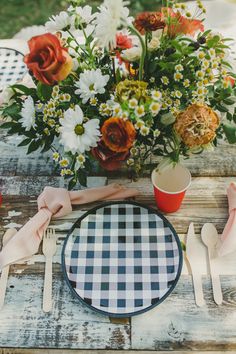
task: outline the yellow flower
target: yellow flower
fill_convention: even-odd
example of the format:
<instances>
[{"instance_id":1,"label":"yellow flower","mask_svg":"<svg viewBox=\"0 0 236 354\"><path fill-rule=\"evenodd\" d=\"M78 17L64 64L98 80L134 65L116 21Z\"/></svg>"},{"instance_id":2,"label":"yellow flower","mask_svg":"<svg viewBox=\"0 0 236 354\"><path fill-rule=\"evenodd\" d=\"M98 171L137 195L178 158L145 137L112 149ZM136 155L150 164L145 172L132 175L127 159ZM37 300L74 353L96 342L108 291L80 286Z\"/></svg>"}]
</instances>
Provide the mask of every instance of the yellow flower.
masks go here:
<instances>
[{"instance_id":1,"label":"yellow flower","mask_svg":"<svg viewBox=\"0 0 236 354\"><path fill-rule=\"evenodd\" d=\"M145 114L145 109L143 105L136 107L135 112L136 116L139 118L143 117Z\"/></svg>"},{"instance_id":2,"label":"yellow flower","mask_svg":"<svg viewBox=\"0 0 236 354\"><path fill-rule=\"evenodd\" d=\"M189 79L185 79L183 83L183 86L187 88L188 87L190 86L190 80Z\"/></svg>"},{"instance_id":3,"label":"yellow flower","mask_svg":"<svg viewBox=\"0 0 236 354\"><path fill-rule=\"evenodd\" d=\"M157 102L153 102L150 106L150 109L153 116L156 116L159 112L161 108L161 104Z\"/></svg>"},{"instance_id":4,"label":"yellow flower","mask_svg":"<svg viewBox=\"0 0 236 354\"><path fill-rule=\"evenodd\" d=\"M164 76L162 76L161 80L164 85L168 85L169 84L169 80L168 77Z\"/></svg>"},{"instance_id":5,"label":"yellow flower","mask_svg":"<svg viewBox=\"0 0 236 354\"><path fill-rule=\"evenodd\" d=\"M180 81L183 77L183 76L180 72L176 72L174 75L174 80L176 81Z\"/></svg>"},{"instance_id":6,"label":"yellow flower","mask_svg":"<svg viewBox=\"0 0 236 354\"><path fill-rule=\"evenodd\" d=\"M61 160L60 161L59 163L61 167L67 167L69 164L68 158L67 160L66 158Z\"/></svg>"},{"instance_id":7,"label":"yellow flower","mask_svg":"<svg viewBox=\"0 0 236 354\"><path fill-rule=\"evenodd\" d=\"M202 79L204 78L204 72L199 70L199 71L196 72L196 74L197 78Z\"/></svg>"},{"instance_id":8,"label":"yellow flower","mask_svg":"<svg viewBox=\"0 0 236 354\"><path fill-rule=\"evenodd\" d=\"M129 108L134 109L138 106L138 102L136 98L131 98L133 99L129 100Z\"/></svg>"},{"instance_id":9,"label":"yellow flower","mask_svg":"<svg viewBox=\"0 0 236 354\"><path fill-rule=\"evenodd\" d=\"M202 51L200 51L197 56L199 60L201 60L205 58L205 53Z\"/></svg>"},{"instance_id":10,"label":"yellow flower","mask_svg":"<svg viewBox=\"0 0 236 354\"><path fill-rule=\"evenodd\" d=\"M155 100L159 101L162 97L162 93L160 91L156 90L155 90L151 92L151 97L152 95L153 100Z\"/></svg>"},{"instance_id":11,"label":"yellow flower","mask_svg":"<svg viewBox=\"0 0 236 354\"><path fill-rule=\"evenodd\" d=\"M58 152L54 152L53 155L53 160L57 162L59 160L60 156Z\"/></svg>"}]
</instances>

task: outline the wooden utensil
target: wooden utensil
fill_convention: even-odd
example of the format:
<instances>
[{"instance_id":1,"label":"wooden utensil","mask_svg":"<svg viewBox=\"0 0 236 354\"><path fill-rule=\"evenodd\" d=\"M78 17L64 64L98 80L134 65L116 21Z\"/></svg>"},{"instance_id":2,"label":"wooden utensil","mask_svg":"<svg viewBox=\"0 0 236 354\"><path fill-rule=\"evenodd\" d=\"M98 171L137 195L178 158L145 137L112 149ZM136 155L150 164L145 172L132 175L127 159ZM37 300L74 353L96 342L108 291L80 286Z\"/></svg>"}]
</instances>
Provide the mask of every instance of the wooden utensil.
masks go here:
<instances>
[{"instance_id":1,"label":"wooden utensil","mask_svg":"<svg viewBox=\"0 0 236 354\"><path fill-rule=\"evenodd\" d=\"M50 312L52 308L52 264L53 256L55 255L56 251L56 237L55 230L53 229L47 229L47 230L44 235L43 242L43 252L45 256L46 259L45 264L45 275L44 282L43 303L43 311L46 312Z\"/></svg>"},{"instance_id":2,"label":"wooden utensil","mask_svg":"<svg viewBox=\"0 0 236 354\"><path fill-rule=\"evenodd\" d=\"M4 304L6 291L8 278L10 266L7 266L2 269L2 271L0 281L0 308L1 310ZM3 238L3 246L5 246L8 242L17 232L17 230L15 229L8 229L4 235Z\"/></svg>"},{"instance_id":3,"label":"wooden utensil","mask_svg":"<svg viewBox=\"0 0 236 354\"><path fill-rule=\"evenodd\" d=\"M218 234L216 229L214 225L210 223L205 223L201 231L201 237L203 242L207 248L208 250L208 255L209 267L211 276L213 293L214 301L215 301L217 305L221 305L223 301L222 291L221 287L219 274L217 274L214 265L214 260L216 253L216 248L218 241Z\"/></svg>"},{"instance_id":4,"label":"wooden utensil","mask_svg":"<svg viewBox=\"0 0 236 354\"><path fill-rule=\"evenodd\" d=\"M199 275L199 270L198 265L199 261L198 254L196 249L196 245L194 241L195 233L194 229L194 225L195 224L191 223L188 230L186 242L186 256L192 271L193 287L194 289L195 299L197 306L201 307L206 304L205 303L202 286L202 277L200 273Z\"/></svg>"}]
</instances>

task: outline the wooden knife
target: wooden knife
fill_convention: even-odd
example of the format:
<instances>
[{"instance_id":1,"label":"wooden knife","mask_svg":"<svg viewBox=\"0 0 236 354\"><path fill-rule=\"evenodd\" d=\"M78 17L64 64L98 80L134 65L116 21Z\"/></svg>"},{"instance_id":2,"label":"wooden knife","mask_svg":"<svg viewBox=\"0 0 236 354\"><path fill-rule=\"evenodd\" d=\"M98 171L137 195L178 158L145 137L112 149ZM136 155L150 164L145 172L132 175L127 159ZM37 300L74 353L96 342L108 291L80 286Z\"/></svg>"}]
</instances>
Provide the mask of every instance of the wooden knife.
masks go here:
<instances>
[{"instance_id":1,"label":"wooden knife","mask_svg":"<svg viewBox=\"0 0 236 354\"><path fill-rule=\"evenodd\" d=\"M198 265L200 260L199 259L198 253L196 248L196 244L194 240L195 236L194 225L195 224L191 223L188 230L186 241L186 257L191 269L192 275L193 285L195 297L196 305L200 307L204 306L205 302L203 294L202 281L202 276L203 275L199 274L199 269Z\"/></svg>"}]
</instances>

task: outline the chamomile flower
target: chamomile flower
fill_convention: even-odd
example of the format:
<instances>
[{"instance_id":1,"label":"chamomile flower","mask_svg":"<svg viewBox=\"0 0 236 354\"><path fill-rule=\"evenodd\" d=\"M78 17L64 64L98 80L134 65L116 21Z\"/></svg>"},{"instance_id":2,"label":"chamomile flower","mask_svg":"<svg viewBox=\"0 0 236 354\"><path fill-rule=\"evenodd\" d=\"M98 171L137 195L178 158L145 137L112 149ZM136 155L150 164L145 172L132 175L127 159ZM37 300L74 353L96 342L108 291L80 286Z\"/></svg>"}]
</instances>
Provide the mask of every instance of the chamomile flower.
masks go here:
<instances>
[{"instance_id":1,"label":"chamomile flower","mask_svg":"<svg viewBox=\"0 0 236 354\"><path fill-rule=\"evenodd\" d=\"M53 160L56 162L58 162L60 157L60 154L58 152L54 152L53 155Z\"/></svg>"},{"instance_id":2,"label":"chamomile flower","mask_svg":"<svg viewBox=\"0 0 236 354\"><path fill-rule=\"evenodd\" d=\"M200 88L204 87L204 81L198 81L197 83L197 87Z\"/></svg>"},{"instance_id":3,"label":"chamomile flower","mask_svg":"<svg viewBox=\"0 0 236 354\"><path fill-rule=\"evenodd\" d=\"M126 161L127 165L128 167L129 165L129 167L134 165L134 159L132 158L130 158Z\"/></svg>"},{"instance_id":4,"label":"chamomile flower","mask_svg":"<svg viewBox=\"0 0 236 354\"><path fill-rule=\"evenodd\" d=\"M204 61L203 59L202 66L203 69L208 69L210 65L210 62L209 61L205 59Z\"/></svg>"},{"instance_id":5,"label":"chamomile flower","mask_svg":"<svg viewBox=\"0 0 236 354\"><path fill-rule=\"evenodd\" d=\"M68 175L72 175L74 173L69 169L64 168L64 169L61 170L60 175L63 177L67 175L68 177Z\"/></svg>"},{"instance_id":6,"label":"chamomile flower","mask_svg":"<svg viewBox=\"0 0 236 354\"><path fill-rule=\"evenodd\" d=\"M152 116L155 116L160 112L161 108L161 104L158 102L152 102L150 106L150 109Z\"/></svg>"},{"instance_id":7,"label":"chamomile flower","mask_svg":"<svg viewBox=\"0 0 236 354\"><path fill-rule=\"evenodd\" d=\"M204 94L204 88L200 87L197 89L197 95L199 96Z\"/></svg>"},{"instance_id":8,"label":"chamomile flower","mask_svg":"<svg viewBox=\"0 0 236 354\"><path fill-rule=\"evenodd\" d=\"M199 60L203 60L205 57L205 52L201 51L200 50L198 54L197 55L197 56Z\"/></svg>"},{"instance_id":9,"label":"chamomile flower","mask_svg":"<svg viewBox=\"0 0 236 354\"><path fill-rule=\"evenodd\" d=\"M164 76L162 76L161 80L164 85L168 85L169 84L169 80L168 77Z\"/></svg>"},{"instance_id":10,"label":"chamomile flower","mask_svg":"<svg viewBox=\"0 0 236 354\"><path fill-rule=\"evenodd\" d=\"M178 90L177 90L173 93L175 93L175 97L177 98L181 98L182 97L182 93Z\"/></svg>"},{"instance_id":11,"label":"chamomile flower","mask_svg":"<svg viewBox=\"0 0 236 354\"><path fill-rule=\"evenodd\" d=\"M217 69L219 66L219 62L217 60L213 60L215 61L212 61L211 68L213 69Z\"/></svg>"},{"instance_id":12,"label":"chamomile flower","mask_svg":"<svg viewBox=\"0 0 236 354\"><path fill-rule=\"evenodd\" d=\"M90 99L95 97L98 94L104 94L105 92L105 88L109 80L109 75L103 75L100 69L93 70L95 69L91 70L86 70L80 75L80 79L79 81L75 83L75 85L78 89L74 92L79 95L82 99L83 104L87 103Z\"/></svg>"},{"instance_id":13,"label":"chamomile flower","mask_svg":"<svg viewBox=\"0 0 236 354\"><path fill-rule=\"evenodd\" d=\"M138 106L138 102L137 99L133 98L129 100L129 107L130 109L134 109Z\"/></svg>"},{"instance_id":14,"label":"chamomile flower","mask_svg":"<svg viewBox=\"0 0 236 354\"><path fill-rule=\"evenodd\" d=\"M178 82L179 81L182 79L183 79L183 74L179 72L176 72L174 75L174 80Z\"/></svg>"},{"instance_id":15,"label":"chamomile flower","mask_svg":"<svg viewBox=\"0 0 236 354\"><path fill-rule=\"evenodd\" d=\"M45 135L49 136L50 134L50 132L48 128L45 128L43 131Z\"/></svg>"},{"instance_id":16,"label":"chamomile flower","mask_svg":"<svg viewBox=\"0 0 236 354\"><path fill-rule=\"evenodd\" d=\"M34 126L35 122L36 115L34 103L33 98L30 96L28 96L23 103L22 108L20 115L21 115L21 119L19 121L21 124L23 128L25 128L26 131L30 131L30 129Z\"/></svg>"},{"instance_id":17,"label":"chamomile flower","mask_svg":"<svg viewBox=\"0 0 236 354\"><path fill-rule=\"evenodd\" d=\"M180 72L184 70L183 66L181 64L177 64L175 67L175 70L178 72Z\"/></svg>"},{"instance_id":18,"label":"chamomile flower","mask_svg":"<svg viewBox=\"0 0 236 354\"><path fill-rule=\"evenodd\" d=\"M143 117L145 114L145 109L143 105L139 105L141 106L136 107L135 112L136 116L139 118Z\"/></svg>"},{"instance_id":19,"label":"chamomile flower","mask_svg":"<svg viewBox=\"0 0 236 354\"><path fill-rule=\"evenodd\" d=\"M86 159L84 155L80 154L76 157L76 159L75 170L79 170L80 168L84 167L84 164Z\"/></svg>"},{"instance_id":20,"label":"chamomile flower","mask_svg":"<svg viewBox=\"0 0 236 354\"><path fill-rule=\"evenodd\" d=\"M75 154L76 152L83 153L90 150L91 148L96 146L100 136L99 125L99 120L97 119L86 120L80 106L76 105L73 109L69 108L64 114L64 118L60 120L61 127L60 130L61 136L60 143L63 145L66 152L69 151Z\"/></svg>"},{"instance_id":21,"label":"chamomile flower","mask_svg":"<svg viewBox=\"0 0 236 354\"><path fill-rule=\"evenodd\" d=\"M130 151L131 156L135 156L134 157L138 155L139 150L135 147L132 147L130 150Z\"/></svg>"},{"instance_id":22,"label":"chamomile flower","mask_svg":"<svg viewBox=\"0 0 236 354\"><path fill-rule=\"evenodd\" d=\"M60 163L60 166L64 168L68 166L69 164L69 160L67 158L63 158L65 159L60 160L59 165Z\"/></svg>"},{"instance_id":23,"label":"chamomile flower","mask_svg":"<svg viewBox=\"0 0 236 354\"><path fill-rule=\"evenodd\" d=\"M157 90L153 90L151 93L151 95L152 99L156 101L160 101L162 97L162 93L161 92Z\"/></svg>"},{"instance_id":24,"label":"chamomile flower","mask_svg":"<svg viewBox=\"0 0 236 354\"><path fill-rule=\"evenodd\" d=\"M196 72L197 79L198 78L199 79L203 79L205 75L203 71L199 70Z\"/></svg>"},{"instance_id":25,"label":"chamomile flower","mask_svg":"<svg viewBox=\"0 0 236 354\"><path fill-rule=\"evenodd\" d=\"M150 132L150 128L144 125L145 126L142 126L140 130L140 134L143 136L147 136Z\"/></svg>"},{"instance_id":26,"label":"chamomile flower","mask_svg":"<svg viewBox=\"0 0 236 354\"><path fill-rule=\"evenodd\" d=\"M208 52L211 58L215 58L216 54L216 53L214 48L210 48Z\"/></svg>"},{"instance_id":27,"label":"chamomile flower","mask_svg":"<svg viewBox=\"0 0 236 354\"><path fill-rule=\"evenodd\" d=\"M118 116L117 117L121 115L122 111L121 107L119 103L116 103L113 107L113 112L114 116Z\"/></svg>"},{"instance_id":28,"label":"chamomile flower","mask_svg":"<svg viewBox=\"0 0 236 354\"><path fill-rule=\"evenodd\" d=\"M125 112L122 112L121 117L122 119L127 120L129 119L129 113L127 111L123 111Z\"/></svg>"},{"instance_id":29,"label":"chamomile flower","mask_svg":"<svg viewBox=\"0 0 236 354\"><path fill-rule=\"evenodd\" d=\"M155 129L153 133L153 135L156 139L157 138L159 137L161 133L159 129Z\"/></svg>"},{"instance_id":30,"label":"chamomile flower","mask_svg":"<svg viewBox=\"0 0 236 354\"><path fill-rule=\"evenodd\" d=\"M185 79L183 83L183 86L186 88L190 86L190 80L189 79Z\"/></svg>"},{"instance_id":31,"label":"chamomile flower","mask_svg":"<svg viewBox=\"0 0 236 354\"><path fill-rule=\"evenodd\" d=\"M145 125L143 121L142 120L138 120L135 125L135 129L139 130L140 129Z\"/></svg>"},{"instance_id":32,"label":"chamomile flower","mask_svg":"<svg viewBox=\"0 0 236 354\"><path fill-rule=\"evenodd\" d=\"M96 106L98 102L98 99L95 97L94 97L90 99L90 102L91 106Z\"/></svg>"},{"instance_id":33,"label":"chamomile flower","mask_svg":"<svg viewBox=\"0 0 236 354\"><path fill-rule=\"evenodd\" d=\"M105 117L110 115L111 113L111 111L109 105L105 103L102 103L99 108L99 112L102 116L106 116Z\"/></svg>"}]
</instances>

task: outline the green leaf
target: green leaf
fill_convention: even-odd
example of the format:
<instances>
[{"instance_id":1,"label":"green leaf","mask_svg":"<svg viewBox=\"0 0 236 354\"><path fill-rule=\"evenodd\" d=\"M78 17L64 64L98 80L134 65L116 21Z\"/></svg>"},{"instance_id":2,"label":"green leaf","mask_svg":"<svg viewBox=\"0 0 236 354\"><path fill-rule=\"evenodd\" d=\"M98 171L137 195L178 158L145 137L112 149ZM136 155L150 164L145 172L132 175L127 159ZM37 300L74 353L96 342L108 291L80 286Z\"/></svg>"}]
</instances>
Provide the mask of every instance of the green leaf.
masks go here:
<instances>
[{"instance_id":1,"label":"green leaf","mask_svg":"<svg viewBox=\"0 0 236 354\"><path fill-rule=\"evenodd\" d=\"M70 190L72 190L75 186L77 182L78 181L74 178L73 178L69 181L68 188Z\"/></svg>"},{"instance_id":2,"label":"green leaf","mask_svg":"<svg viewBox=\"0 0 236 354\"><path fill-rule=\"evenodd\" d=\"M3 112L4 116L9 116L13 118L17 117L18 119L20 111L20 107L15 103L13 103L13 104L5 108L4 108Z\"/></svg>"},{"instance_id":3,"label":"green leaf","mask_svg":"<svg viewBox=\"0 0 236 354\"><path fill-rule=\"evenodd\" d=\"M220 112L227 113L228 111L228 109L222 105L221 104L217 104L216 107Z\"/></svg>"},{"instance_id":4,"label":"green leaf","mask_svg":"<svg viewBox=\"0 0 236 354\"><path fill-rule=\"evenodd\" d=\"M43 101L47 101L51 98L52 90L53 90L52 86L46 85L41 82L39 82L37 86L37 93L39 98Z\"/></svg>"},{"instance_id":5,"label":"green leaf","mask_svg":"<svg viewBox=\"0 0 236 354\"><path fill-rule=\"evenodd\" d=\"M33 140L30 144L28 148L27 154L29 154L35 151L39 148L41 143L40 142L39 140Z\"/></svg>"},{"instance_id":6,"label":"green leaf","mask_svg":"<svg viewBox=\"0 0 236 354\"><path fill-rule=\"evenodd\" d=\"M10 121L12 122L6 122L0 125L0 128L7 129L9 129L13 126L14 122Z\"/></svg>"},{"instance_id":7,"label":"green leaf","mask_svg":"<svg viewBox=\"0 0 236 354\"><path fill-rule=\"evenodd\" d=\"M81 185L85 187L87 187L87 176L85 172L82 171L84 170L80 170L78 173L78 180L80 184Z\"/></svg>"},{"instance_id":8,"label":"green leaf","mask_svg":"<svg viewBox=\"0 0 236 354\"><path fill-rule=\"evenodd\" d=\"M18 84L16 84L10 87L14 90L16 90L20 91L28 96L32 95L35 91L35 89L26 87L26 86Z\"/></svg>"},{"instance_id":9,"label":"green leaf","mask_svg":"<svg viewBox=\"0 0 236 354\"><path fill-rule=\"evenodd\" d=\"M224 124L223 127L224 132L229 143L231 144L235 144L236 142L236 126L233 126L228 124Z\"/></svg>"},{"instance_id":10,"label":"green leaf","mask_svg":"<svg viewBox=\"0 0 236 354\"><path fill-rule=\"evenodd\" d=\"M207 46L210 48L215 47L220 40L220 36L218 35L213 36L212 38L207 41Z\"/></svg>"},{"instance_id":11,"label":"green leaf","mask_svg":"<svg viewBox=\"0 0 236 354\"><path fill-rule=\"evenodd\" d=\"M26 145L30 144L31 140L30 138L28 138L24 139L20 144L19 142L18 147L24 146L28 146Z\"/></svg>"}]
</instances>

